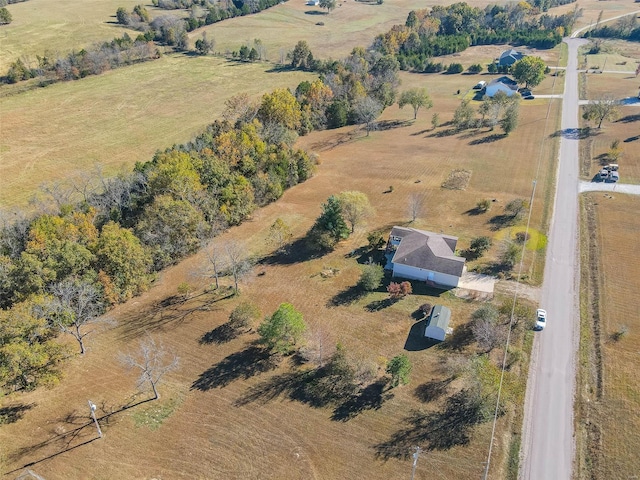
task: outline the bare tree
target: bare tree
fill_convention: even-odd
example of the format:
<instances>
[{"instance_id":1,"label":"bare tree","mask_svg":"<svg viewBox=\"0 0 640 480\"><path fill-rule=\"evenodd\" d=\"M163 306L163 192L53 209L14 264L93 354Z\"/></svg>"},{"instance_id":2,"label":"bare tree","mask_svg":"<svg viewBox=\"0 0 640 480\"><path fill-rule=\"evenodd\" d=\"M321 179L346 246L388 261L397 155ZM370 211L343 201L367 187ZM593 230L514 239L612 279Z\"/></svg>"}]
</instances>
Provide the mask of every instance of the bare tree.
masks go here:
<instances>
[{"instance_id":1,"label":"bare tree","mask_svg":"<svg viewBox=\"0 0 640 480\"><path fill-rule=\"evenodd\" d=\"M162 344L157 344L151 336L147 335L145 339L140 341L139 350L135 356L131 354L126 355L121 354L120 359L127 367L139 369L140 373L137 385L138 388L148 382L153 390L155 400L161 398L157 388L159 383L165 374L177 368L179 364L179 358L174 353L167 351Z\"/></svg>"},{"instance_id":2,"label":"bare tree","mask_svg":"<svg viewBox=\"0 0 640 480\"><path fill-rule=\"evenodd\" d=\"M425 201L425 197L424 194L418 193L412 193L409 198L409 212L411 219L412 224L423 212L424 205Z\"/></svg>"},{"instance_id":3,"label":"bare tree","mask_svg":"<svg viewBox=\"0 0 640 480\"><path fill-rule=\"evenodd\" d=\"M16 210L11 212L7 211L0 211L0 254L5 254L14 259L18 258L25 247L27 242L31 220L22 210Z\"/></svg>"},{"instance_id":4,"label":"bare tree","mask_svg":"<svg viewBox=\"0 0 640 480\"><path fill-rule=\"evenodd\" d=\"M354 113L356 121L361 124L365 124L367 135L368 137L370 132L374 127L375 121L382 112L383 106L374 98L367 96L357 101L354 106Z\"/></svg>"},{"instance_id":5,"label":"bare tree","mask_svg":"<svg viewBox=\"0 0 640 480\"><path fill-rule=\"evenodd\" d=\"M249 123L254 119L258 112L260 105L258 102L253 101L247 93L241 93L231 97L225 101L225 109L223 112L223 118L228 121L234 123L238 122L243 123Z\"/></svg>"},{"instance_id":6,"label":"bare tree","mask_svg":"<svg viewBox=\"0 0 640 480\"><path fill-rule=\"evenodd\" d=\"M92 332L92 330L85 330L87 326L96 322L98 318L104 311L104 306L101 294L93 284L79 280L66 279L54 285L50 289L54 297L48 307L48 317L59 327L62 332L72 335L79 343L81 354L85 354L84 338Z\"/></svg>"},{"instance_id":7,"label":"bare tree","mask_svg":"<svg viewBox=\"0 0 640 480\"><path fill-rule=\"evenodd\" d=\"M251 268L251 264L246 256L245 248L241 243L229 241L229 242L225 244L224 248L228 262L228 267L234 280L234 287L236 294L240 291L238 285L241 279L248 274Z\"/></svg>"},{"instance_id":8,"label":"bare tree","mask_svg":"<svg viewBox=\"0 0 640 480\"><path fill-rule=\"evenodd\" d=\"M301 356L307 361L317 366L322 367L329 358L335 353L336 345L329 332L323 325L319 324L310 328L305 335L305 344L300 350Z\"/></svg>"},{"instance_id":9,"label":"bare tree","mask_svg":"<svg viewBox=\"0 0 640 480\"><path fill-rule=\"evenodd\" d=\"M479 319L474 321L472 327L472 332L477 342L479 347L487 352L489 352L504 342L506 332L502 325L500 325L488 319Z\"/></svg>"}]
</instances>

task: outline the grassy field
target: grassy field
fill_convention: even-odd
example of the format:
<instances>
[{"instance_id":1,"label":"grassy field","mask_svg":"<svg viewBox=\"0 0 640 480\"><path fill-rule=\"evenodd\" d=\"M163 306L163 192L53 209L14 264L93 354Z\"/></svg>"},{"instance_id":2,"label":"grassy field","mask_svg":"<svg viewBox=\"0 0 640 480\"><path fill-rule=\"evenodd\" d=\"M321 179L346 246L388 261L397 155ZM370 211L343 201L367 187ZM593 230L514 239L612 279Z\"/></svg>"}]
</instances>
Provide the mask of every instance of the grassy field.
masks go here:
<instances>
[{"instance_id":1,"label":"grassy field","mask_svg":"<svg viewBox=\"0 0 640 480\"><path fill-rule=\"evenodd\" d=\"M205 260L201 253L164 272L154 289L110 313L120 326L88 338L89 354L72 360L59 387L15 396L9 400L27 406L22 419L0 429L0 443L13 439L3 458L3 472L20 471L26 463L37 462L29 468L48 478L164 477L169 478L362 478L383 479L406 478L412 468L409 461L376 458L376 446L412 425L406 420L411 411L441 412L446 394L424 403L417 394L420 386L444 379L438 360L453 353L439 348L421 348L405 351L414 365L411 384L390 392L394 395L347 421L332 421L332 409L315 409L281 395L272 398L266 393L248 402L247 395L252 387L272 385L287 368L286 363L273 369L265 362L255 366L248 352L256 333L245 334L227 343L202 344L202 337L224 323L238 299L215 302L205 294L186 303L160 308L162 301L174 295L180 282L189 281L201 290L209 281L196 275ZM409 110L387 109L382 120L385 128L368 136L352 127L334 131L316 132L300 140L303 145L321 155L317 176L287 192L280 201L256 212L252 220L228 232L225 236L244 243L250 252L259 256L268 252L264 240L270 226L278 216L290 224L296 237L303 235L319 212L321 203L331 194L348 189L362 190L368 195L378 214L332 254L313 260L259 265L241 288L241 299L255 301L265 314L273 311L281 301L290 301L303 312L309 325L328 329L333 341L341 341L355 358L379 367L387 359L403 351L415 324L411 314L422 302L442 303L453 308L453 326L461 328L480 304L444 294L434 298L422 290L390 307L372 312L364 307L385 297L384 292L375 292L351 304L331 305L335 297L356 283L360 271L356 259L346 254L365 244L367 230L408 223L408 196L417 192L425 194L427 207L414 226L461 236L458 248L466 248L471 237L478 235L501 236L487 221L514 197L529 197L537 165L538 148L551 133L544 130L547 104L523 104L520 129L504 139L483 131L452 134L445 125L432 132L429 119L435 110L447 122L462 96L435 98L433 111L421 112L415 123ZM145 331L181 355L181 368L169 377L159 404L140 404L121 411L122 406L143 401L146 395L135 396L135 376L118 364L117 353L133 349ZM486 455L490 424L475 429L468 444L428 452L420 461L416 478L478 478ZM404 74L405 86L424 85L431 90L462 88L469 78ZM492 465L499 478L510 447L505 419L500 422ZM445 190L439 186L455 167L472 170L471 182L464 191ZM94 432L88 424L86 397L101 407L100 416L115 412L102 420L106 438L93 441ZM487 215L468 214L480 198L496 199ZM544 154L539 185L550 184L551 156ZM532 226L540 230L543 202L536 202ZM529 252L525 264L531 265L534 257ZM462 351L474 351L474 345L466 345ZM495 256L497 246L488 255Z\"/></svg>"},{"instance_id":2,"label":"grassy field","mask_svg":"<svg viewBox=\"0 0 640 480\"><path fill-rule=\"evenodd\" d=\"M156 150L187 141L221 115L226 99L240 92L246 92L258 99L261 94L283 85L294 89L300 81L313 78L311 74L297 71L289 72L267 73L271 66L267 64L240 64L213 57L191 57L176 54L165 56L159 60L115 70L79 81L61 83L0 99L0 117L3 123L0 141L0 203L4 205L24 205L42 182L67 179L80 172L92 170L96 164L102 165L108 174L123 168L130 169L136 161L148 161Z\"/></svg>"},{"instance_id":3,"label":"grassy field","mask_svg":"<svg viewBox=\"0 0 640 480\"><path fill-rule=\"evenodd\" d=\"M640 200L636 196L592 194L584 201L595 223L597 232L592 243L595 248L590 263L583 268L596 271L598 298L586 302L595 305L595 312L588 312L586 328L593 333L583 336L582 350L591 364L584 364L582 371L580 433L590 432L590 439L583 443L583 450L580 454L582 470L580 478L619 479L633 478L640 469L637 451L640 445L637 433L640 429L640 419L636 413L640 407L640 382L637 375L637 353L640 340L638 314L640 303L637 293L640 283L638 276L635 240L640 231L636 216Z\"/></svg>"},{"instance_id":4,"label":"grassy field","mask_svg":"<svg viewBox=\"0 0 640 480\"><path fill-rule=\"evenodd\" d=\"M13 18L11 24L0 27L0 74L4 75L10 64L18 58L27 57L35 59L35 55L41 55L46 51L65 53L71 50L79 50L96 42L105 41L121 36L126 32L135 37L139 33L116 25L115 13L120 6L130 11L140 2L136 0L57 0L54 7L48 0L31 0L27 2L12 4L7 7Z\"/></svg>"}]
</instances>

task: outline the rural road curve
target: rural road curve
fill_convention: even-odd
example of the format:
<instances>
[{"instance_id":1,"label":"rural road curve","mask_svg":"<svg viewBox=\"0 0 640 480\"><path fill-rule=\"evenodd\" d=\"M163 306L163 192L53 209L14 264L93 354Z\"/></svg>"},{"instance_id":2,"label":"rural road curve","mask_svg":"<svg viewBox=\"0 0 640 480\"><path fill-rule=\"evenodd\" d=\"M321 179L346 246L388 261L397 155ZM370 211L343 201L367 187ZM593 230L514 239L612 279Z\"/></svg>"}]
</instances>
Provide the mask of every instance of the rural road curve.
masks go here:
<instances>
[{"instance_id":1,"label":"rural road curve","mask_svg":"<svg viewBox=\"0 0 640 480\"><path fill-rule=\"evenodd\" d=\"M561 123L562 134L560 144L556 191L550 228L540 307L547 309L548 321L545 330L537 333L533 348L525 404L525 413L521 455L520 478L528 480L571 480L574 454L573 411L576 371L575 357L578 339L578 280L578 191L579 137L576 133L579 127L578 84L577 62L578 58L578 47L587 41L579 39L564 38L569 48L568 64L566 70Z\"/></svg>"}]
</instances>

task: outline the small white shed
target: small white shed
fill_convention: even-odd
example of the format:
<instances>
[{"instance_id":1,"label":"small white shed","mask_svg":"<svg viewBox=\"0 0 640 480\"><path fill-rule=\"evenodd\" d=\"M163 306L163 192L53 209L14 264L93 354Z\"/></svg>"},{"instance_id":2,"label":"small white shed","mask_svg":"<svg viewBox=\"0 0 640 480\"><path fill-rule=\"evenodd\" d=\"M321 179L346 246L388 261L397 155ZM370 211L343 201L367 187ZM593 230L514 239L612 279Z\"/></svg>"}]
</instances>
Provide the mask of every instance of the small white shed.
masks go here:
<instances>
[{"instance_id":1,"label":"small white shed","mask_svg":"<svg viewBox=\"0 0 640 480\"><path fill-rule=\"evenodd\" d=\"M444 341L449 329L449 324L451 315L451 311L447 307L440 305L433 306L433 308L426 325L424 336L435 340Z\"/></svg>"}]
</instances>

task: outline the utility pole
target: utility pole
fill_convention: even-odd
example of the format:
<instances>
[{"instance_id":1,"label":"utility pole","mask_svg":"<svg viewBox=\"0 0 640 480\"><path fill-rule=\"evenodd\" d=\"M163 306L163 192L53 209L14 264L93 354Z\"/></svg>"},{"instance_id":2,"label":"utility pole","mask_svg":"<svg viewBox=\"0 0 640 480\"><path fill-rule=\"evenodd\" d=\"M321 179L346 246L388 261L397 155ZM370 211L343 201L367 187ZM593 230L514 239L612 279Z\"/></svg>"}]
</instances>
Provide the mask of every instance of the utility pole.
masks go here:
<instances>
[{"instance_id":1,"label":"utility pole","mask_svg":"<svg viewBox=\"0 0 640 480\"><path fill-rule=\"evenodd\" d=\"M417 447L414 447L415 451L412 455L413 459L412 471L411 480L414 480L418 459L420 454L422 450L419 446L415 446Z\"/></svg>"},{"instance_id":2,"label":"utility pole","mask_svg":"<svg viewBox=\"0 0 640 480\"><path fill-rule=\"evenodd\" d=\"M100 438L104 437L103 436L102 432L95 414L96 409L96 405L94 404L89 400L88 399L88 404L90 409L90 413L93 420L96 426L99 437Z\"/></svg>"}]
</instances>

